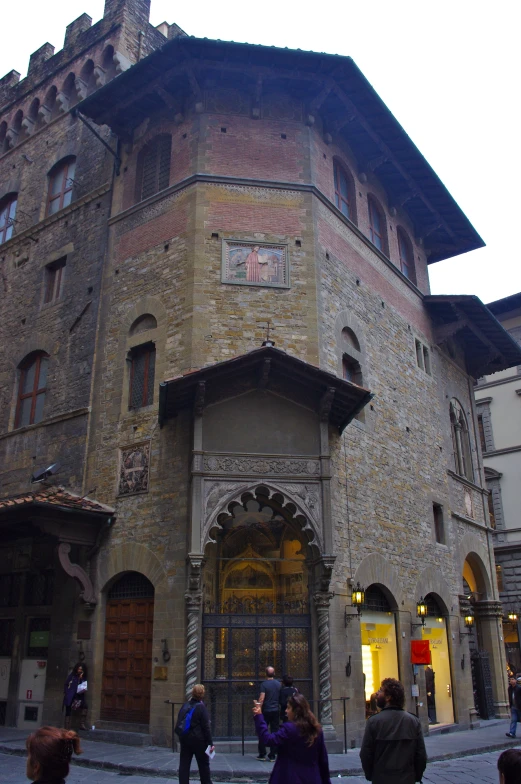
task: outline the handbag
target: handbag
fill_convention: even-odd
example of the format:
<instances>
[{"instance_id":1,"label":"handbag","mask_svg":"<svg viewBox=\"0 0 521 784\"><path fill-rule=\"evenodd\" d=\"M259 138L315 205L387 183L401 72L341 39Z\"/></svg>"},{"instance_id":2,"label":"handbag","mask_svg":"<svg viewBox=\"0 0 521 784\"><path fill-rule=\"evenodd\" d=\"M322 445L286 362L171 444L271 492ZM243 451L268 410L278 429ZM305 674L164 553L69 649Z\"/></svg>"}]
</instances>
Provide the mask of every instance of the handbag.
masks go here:
<instances>
[{"instance_id":1,"label":"handbag","mask_svg":"<svg viewBox=\"0 0 521 784\"><path fill-rule=\"evenodd\" d=\"M80 699L75 698L72 702L71 705L71 709L74 711L80 710L83 706L83 701Z\"/></svg>"}]
</instances>

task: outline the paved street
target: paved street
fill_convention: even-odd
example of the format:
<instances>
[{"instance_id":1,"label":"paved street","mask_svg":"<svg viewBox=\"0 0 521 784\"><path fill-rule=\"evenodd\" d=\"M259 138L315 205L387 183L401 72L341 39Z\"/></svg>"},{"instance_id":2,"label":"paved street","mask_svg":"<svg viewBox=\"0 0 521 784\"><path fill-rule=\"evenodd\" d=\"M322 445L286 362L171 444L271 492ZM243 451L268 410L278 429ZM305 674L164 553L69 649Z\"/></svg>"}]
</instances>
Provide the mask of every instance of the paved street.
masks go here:
<instances>
[{"instance_id":1,"label":"paved street","mask_svg":"<svg viewBox=\"0 0 521 784\"><path fill-rule=\"evenodd\" d=\"M497 761L500 752L493 752L484 754L430 763L423 779L425 784L498 784ZM66 784L118 784L123 774L73 766ZM0 753L0 781L4 784L27 784L25 773L25 758ZM177 779L168 778L135 776L124 775L131 784L177 784ZM363 784L365 779L358 777L332 777L332 784Z\"/></svg>"}]
</instances>

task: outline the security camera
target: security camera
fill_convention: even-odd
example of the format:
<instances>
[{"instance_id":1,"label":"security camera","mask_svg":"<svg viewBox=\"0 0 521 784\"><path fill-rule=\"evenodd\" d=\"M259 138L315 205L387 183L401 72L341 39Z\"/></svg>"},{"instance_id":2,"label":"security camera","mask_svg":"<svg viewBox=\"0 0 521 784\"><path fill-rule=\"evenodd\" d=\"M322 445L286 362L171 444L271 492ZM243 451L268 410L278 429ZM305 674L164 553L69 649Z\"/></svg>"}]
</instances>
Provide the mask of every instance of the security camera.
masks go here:
<instances>
[{"instance_id":1,"label":"security camera","mask_svg":"<svg viewBox=\"0 0 521 784\"><path fill-rule=\"evenodd\" d=\"M54 463L42 470L37 471L32 475L31 479L31 483L35 483L42 482L59 471L61 464L57 463Z\"/></svg>"}]
</instances>

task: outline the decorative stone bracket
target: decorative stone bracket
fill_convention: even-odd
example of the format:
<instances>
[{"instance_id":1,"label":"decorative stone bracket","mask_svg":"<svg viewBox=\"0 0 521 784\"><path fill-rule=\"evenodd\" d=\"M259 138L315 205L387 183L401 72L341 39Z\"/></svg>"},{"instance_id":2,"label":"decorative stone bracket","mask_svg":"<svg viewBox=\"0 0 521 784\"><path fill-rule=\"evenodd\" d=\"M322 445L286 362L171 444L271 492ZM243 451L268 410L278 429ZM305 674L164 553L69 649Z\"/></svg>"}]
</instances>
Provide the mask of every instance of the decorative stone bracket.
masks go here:
<instances>
[{"instance_id":1,"label":"decorative stone bracket","mask_svg":"<svg viewBox=\"0 0 521 784\"><path fill-rule=\"evenodd\" d=\"M67 574L77 580L82 589L80 597L85 603L95 605L97 602L95 592L90 578L82 567L77 564L73 564L70 560L69 555L71 548L70 544L63 542L58 545L58 555L61 566Z\"/></svg>"}]
</instances>

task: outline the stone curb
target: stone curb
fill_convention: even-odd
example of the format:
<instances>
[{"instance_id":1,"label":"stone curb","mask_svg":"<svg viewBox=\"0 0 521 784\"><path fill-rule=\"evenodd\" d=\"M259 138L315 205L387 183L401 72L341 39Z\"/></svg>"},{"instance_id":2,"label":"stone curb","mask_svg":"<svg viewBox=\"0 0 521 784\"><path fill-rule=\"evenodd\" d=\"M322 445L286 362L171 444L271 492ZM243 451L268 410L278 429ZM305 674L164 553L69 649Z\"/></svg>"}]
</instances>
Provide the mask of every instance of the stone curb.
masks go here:
<instances>
[{"instance_id":1,"label":"stone curb","mask_svg":"<svg viewBox=\"0 0 521 784\"><path fill-rule=\"evenodd\" d=\"M122 774L137 775L160 778L177 778L178 768L155 768L100 760L85 758L73 758L72 764L78 766L101 770L109 770L116 771ZM225 770L212 767L212 778L217 782L266 782L272 767L265 772L249 771L240 768ZM511 747L519 746L519 739L493 743L480 747L433 755L429 757L429 763L483 754ZM331 777L345 776L359 776L364 774L361 767L331 769ZM13 747L6 744L0 744L0 753L24 757L26 753L25 749Z\"/></svg>"}]
</instances>

